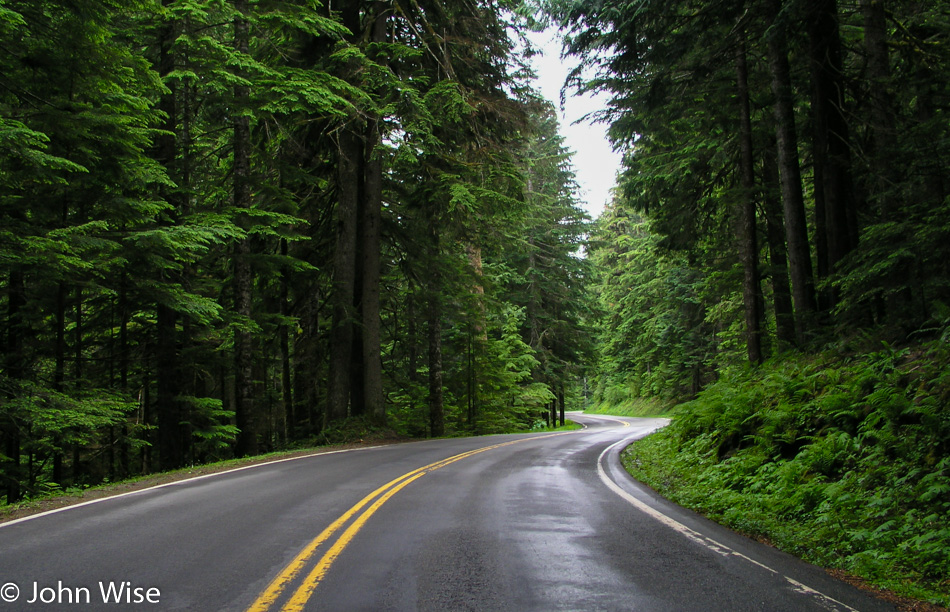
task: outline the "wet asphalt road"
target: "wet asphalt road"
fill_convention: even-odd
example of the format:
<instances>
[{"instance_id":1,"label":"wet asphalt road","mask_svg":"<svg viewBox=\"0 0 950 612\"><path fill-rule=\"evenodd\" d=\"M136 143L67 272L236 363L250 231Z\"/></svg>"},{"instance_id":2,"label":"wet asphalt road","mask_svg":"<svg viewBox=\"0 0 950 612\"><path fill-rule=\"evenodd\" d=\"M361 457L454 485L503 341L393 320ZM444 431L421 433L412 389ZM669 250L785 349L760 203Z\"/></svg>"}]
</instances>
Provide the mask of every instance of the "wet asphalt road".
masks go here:
<instances>
[{"instance_id":1,"label":"wet asphalt road","mask_svg":"<svg viewBox=\"0 0 950 612\"><path fill-rule=\"evenodd\" d=\"M796 559L737 535L657 498L625 475L616 458L624 444L661 426L663 421L575 415L588 429L560 435L536 434L427 441L300 458L179 483L0 526L0 611L32 610L274 610L299 604L305 610L433 610L723 611L892 610L889 606Z\"/></svg>"}]
</instances>

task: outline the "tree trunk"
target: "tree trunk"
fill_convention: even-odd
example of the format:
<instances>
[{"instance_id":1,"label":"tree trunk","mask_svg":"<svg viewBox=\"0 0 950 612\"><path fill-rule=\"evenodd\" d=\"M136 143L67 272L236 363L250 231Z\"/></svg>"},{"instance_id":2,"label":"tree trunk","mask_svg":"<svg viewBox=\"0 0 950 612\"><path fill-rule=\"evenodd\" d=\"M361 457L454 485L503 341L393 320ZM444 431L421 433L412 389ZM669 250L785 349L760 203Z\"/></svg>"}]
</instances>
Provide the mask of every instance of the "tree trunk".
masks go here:
<instances>
[{"instance_id":1,"label":"tree trunk","mask_svg":"<svg viewBox=\"0 0 950 612\"><path fill-rule=\"evenodd\" d=\"M386 409L383 392L380 301L381 255L380 231L383 191L383 165L378 146L380 123L374 119L368 122L364 132L365 139L359 172L363 179L360 203L359 222L358 275L360 284L357 288L360 319L361 324L358 330L358 344L353 348L359 352L358 361L354 359L357 375L351 383L354 407L377 423L384 423L386 419ZM372 14L369 24L369 40L374 43L382 43L387 41L387 15L385 3L375 1L371 7ZM372 59L386 65L386 57L381 55Z\"/></svg>"},{"instance_id":2,"label":"tree trunk","mask_svg":"<svg viewBox=\"0 0 950 612\"><path fill-rule=\"evenodd\" d=\"M4 367L10 379L3 395L12 399L17 395L20 382L24 377L26 370L24 347L24 338L26 331L26 326L22 316L23 309L26 305L26 296L24 274L17 268L9 273L6 351ZM7 503L14 503L22 499L20 462L21 446L20 426L11 406L5 408L12 412L0 411L0 434L4 458L0 466Z\"/></svg>"},{"instance_id":3,"label":"tree trunk","mask_svg":"<svg viewBox=\"0 0 950 612\"><path fill-rule=\"evenodd\" d=\"M849 129L843 111L844 105L841 50L836 0L810 0L809 13L809 46L813 91L813 120L816 173L816 197L824 195L824 224L827 246L827 263L819 263L819 269L832 273L838 264L857 244L856 211L851 166Z\"/></svg>"},{"instance_id":4,"label":"tree trunk","mask_svg":"<svg viewBox=\"0 0 950 612\"><path fill-rule=\"evenodd\" d=\"M428 303L428 354L429 376L429 413L430 433L432 437L442 437L445 433L445 423L443 397L443 386L441 320L441 276L438 259L440 249L437 223L433 215L429 220L429 260L431 268L429 272Z\"/></svg>"},{"instance_id":5,"label":"tree trunk","mask_svg":"<svg viewBox=\"0 0 950 612\"><path fill-rule=\"evenodd\" d=\"M363 413L362 398L364 394L362 363L363 344L361 335L355 325L363 320L358 308L358 294L364 289L360 272L363 262L358 252L362 250L362 237L359 227L362 220L364 185L364 147L361 138L360 122L354 118L338 131L336 246L333 265L332 319L330 341L329 395L326 416L328 422L343 419L352 414ZM351 33L347 38L353 45L361 45L363 0L343 0L334 8L340 12L342 24ZM348 77L355 82L361 79L358 75L352 74Z\"/></svg>"},{"instance_id":6,"label":"tree trunk","mask_svg":"<svg viewBox=\"0 0 950 612\"><path fill-rule=\"evenodd\" d=\"M128 392L130 360L129 342L128 338L129 308L127 290L128 280L126 274L123 270L119 281L118 302L119 320L119 379L120 391L124 397ZM121 440L119 456L119 465L120 477L124 478L128 476L130 465L128 437L128 426L124 422L121 428Z\"/></svg>"},{"instance_id":7,"label":"tree trunk","mask_svg":"<svg viewBox=\"0 0 950 612\"><path fill-rule=\"evenodd\" d=\"M81 287L76 288L74 331L75 335L74 356L74 377L72 388L77 391L82 387L85 374L84 354L84 331L83 327L84 319L83 307L84 301L83 292ZM72 462L71 469L73 481L78 483L82 478L81 454L82 450L81 445L73 443L72 448ZM83 221L81 216L80 223Z\"/></svg>"},{"instance_id":8,"label":"tree trunk","mask_svg":"<svg viewBox=\"0 0 950 612\"><path fill-rule=\"evenodd\" d=\"M176 313L170 307L159 304L157 308L156 343L156 401L155 405L158 428L158 450L160 469L167 470L178 468L184 464L184 448L181 430L181 403L176 398L179 392L180 376L176 346Z\"/></svg>"},{"instance_id":9,"label":"tree trunk","mask_svg":"<svg viewBox=\"0 0 950 612\"><path fill-rule=\"evenodd\" d=\"M318 391L321 380L321 366L323 359L321 350L320 325L320 294L318 289L314 287L304 292L301 305L297 312L298 322L301 328L301 333L295 337L293 352L294 408L295 427L306 433L317 433L325 419L325 415L318 410L321 405Z\"/></svg>"},{"instance_id":10,"label":"tree trunk","mask_svg":"<svg viewBox=\"0 0 950 612\"><path fill-rule=\"evenodd\" d=\"M748 69L744 43L739 43L736 54L737 86L740 126L739 134L740 142L740 176L742 193L737 205L737 232L739 256L743 271L743 299L745 314L747 357L751 363L758 364L763 361L761 320L761 289L758 266L758 245L755 201L754 196L755 184L752 129L748 84Z\"/></svg>"},{"instance_id":11,"label":"tree trunk","mask_svg":"<svg viewBox=\"0 0 950 612\"><path fill-rule=\"evenodd\" d=\"M474 430L475 426L477 410L477 383L476 360L476 351L475 330L470 327L467 337L466 364L467 368L467 398L468 402L467 409L467 422L470 429Z\"/></svg>"},{"instance_id":12,"label":"tree trunk","mask_svg":"<svg viewBox=\"0 0 950 612\"><path fill-rule=\"evenodd\" d=\"M57 286L56 303L56 339L54 355L54 364L53 387L56 391L64 392L66 355L67 344L66 339L66 321L67 299L68 288L64 282L60 282Z\"/></svg>"},{"instance_id":13,"label":"tree trunk","mask_svg":"<svg viewBox=\"0 0 950 612\"><path fill-rule=\"evenodd\" d=\"M383 394L381 332L380 291L381 259L380 229L382 202L382 162L376 153L370 153L373 157L367 161L365 172L364 204L362 214L362 280L361 303L362 329L362 362L364 391L363 398L366 414L376 422L383 423L386 419L386 409Z\"/></svg>"},{"instance_id":14,"label":"tree trunk","mask_svg":"<svg viewBox=\"0 0 950 612\"><path fill-rule=\"evenodd\" d=\"M234 287L235 311L240 320L235 330L234 345L235 371L235 409L237 426L240 430L235 451L239 456L256 454L258 450L258 431L260 424L254 399L252 345L252 335L247 326L252 314L252 276L249 259L251 252L250 238L245 237L236 241L234 256ZM250 128L249 118L242 114L249 102L249 89L239 84L234 91L236 111L233 121L234 193L234 207L238 210L245 210L251 207ZM235 0L234 39L235 51L240 54L248 54L249 40L247 15L249 10L248 0Z\"/></svg>"},{"instance_id":15,"label":"tree trunk","mask_svg":"<svg viewBox=\"0 0 950 612\"><path fill-rule=\"evenodd\" d=\"M332 324L330 335L329 397L326 417L328 422L346 418L349 412L352 350L354 333L353 328L355 317L354 305L355 293L357 225L361 181L359 172L362 148L359 138L351 129L345 128L340 132L337 177L336 246L333 265Z\"/></svg>"},{"instance_id":16,"label":"tree trunk","mask_svg":"<svg viewBox=\"0 0 950 612\"><path fill-rule=\"evenodd\" d=\"M158 427L156 446L159 468L166 470L180 467L184 463L183 443L181 433L181 404L176 398L180 393L179 367L177 349L177 313L167 304L160 302L156 304L155 353L155 415ZM171 84L171 89L163 94L159 101L159 109L166 115L163 127L166 132L157 138L157 157L170 177L175 177L177 150L175 135L178 127L178 111L176 103L176 88ZM158 39L159 53L158 72L161 77L166 77L175 70L175 59L172 47L176 37L177 23L170 17L160 30ZM177 192L167 190L162 195L173 205L176 215L179 209ZM173 0L163 0L162 6L168 8ZM150 402L147 396L145 402Z\"/></svg>"},{"instance_id":17,"label":"tree trunk","mask_svg":"<svg viewBox=\"0 0 950 612\"><path fill-rule=\"evenodd\" d=\"M56 341L54 353L54 364L53 389L59 392L65 392L66 353L67 349L66 334L66 320L68 288L64 282L60 282L57 286L55 323L56 327ZM64 483L62 438L56 433L53 437L52 481L61 487Z\"/></svg>"},{"instance_id":18,"label":"tree trunk","mask_svg":"<svg viewBox=\"0 0 950 612\"><path fill-rule=\"evenodd\" d=\"M283 319L279 329L279 335L281 362L281 396L283 411L283 421L282 436L285 443L289 442L294 435L296 420L294 413L294 403L292 379L292 366L290 350L290 335L289 326L286 321L290 316L289 289L289 270L284 270L281 275L280 290L280 313ZM280 244L281 254L285 259L288 255L288 245L286 240L282 239Z\"/></svg>"},{"instance_id":19,"label":"tree trunk","mask_svg":"<svg viewBox=\"0 0 950 612\"><path fill-rule=\"evenodd\" d=\"M804 342L806 330L810 327L811 314L815 309L815 297L813 271L810 255L795 123L793 95L789 67L784 25L778 21L782 3L778 0L769 0L773 27L768 37L768 50L776 125L777 147L779 169L793 301L795 311L796 337L800 345Z\"/></svg>"},{"instance_id":20,"label":"tree trunk","mask_svg":"<svg viewBox=\"0 0 950 612\"><path fill-rule=\"evenodd\" d=\"M140 423L146 427L143 433L143 438L146 444L142 445L140 453L141 463L141 471L146 474L151 472L153 467L153 435L148 426L153 424L151 405L151 393L152 375L148 347L143 347L145 356L145 362L142 374L140 401L141 413Z\"/></svg>"},{"instance_id":21,"label":"tree trunk","mask_svg":"<svg viewBox=\"0 0 950 612\"><path fill-rule=\"evenodd\" d=\"M406 335L406 349L408 354L407 361L407 378L410 384L410 387L414 393L417 384L421 383L418 370L417 356L420 352L416 327L416 293L410 285L407 296L406 313L407 326Z\"/></svg>"},{"instance_id":22,"label":"tree trunk","mask_svg":"<svg viewBox=\"0 0 950 612\"><path fill-rule=\"evenodd\" d=\"M565 413L566 409L565 400L565 394L563 382L559 382L557 397L559 409L559 422L560 426L565 426Z\"/></svg>"},{"instance_id":23,"label":"tree trunk","mask_svg":"<svg viewBox=\"0 0 950 612\"><path fill-rule=\"evenodd\" d=\"M785 233L777 164L774 147L766 152L763 164L764 172L765 195L764 199L769 253L769 275L771 280L773 297L773 310L776 322L776 336L779 352L796 345L794 313L789 281Z\"/></svg>"},{"instance_id":24,"label":"tree trunk","mask_svg":"<svg viewBox=\"0 0 950 612\"><path fill-rule=\"evenodd\" d=\"M475 308L472 314L474 320L469 331L468 354L468 396L469 400L468 413L468 421L470 426L474 426L478 409L478 357L483 351L488 341L487 332L487 317L486 313L483 264L481 248L470 243L466 243L465 250L472 270L474 281L472 287L472 292L475 303Z\"/></svg>"},{"instance_id":25,"label":"tree trunk","mask_svg":"<svg viewBox=\"0 0 950 612\"><path fill-rule=\"evenodd\" d=\"M872 174L868 189L871 201L881 218L891 220L896 210L895 198L891 195L892 188L901 180L891 159L897 148L893 106L890 87L891 75L889 53L887 45L887 27L885 7L885 0L859 0L864 18L864 36L867 65L868 92L870 97L868 152Z\"/></svg>"}]
</instances>

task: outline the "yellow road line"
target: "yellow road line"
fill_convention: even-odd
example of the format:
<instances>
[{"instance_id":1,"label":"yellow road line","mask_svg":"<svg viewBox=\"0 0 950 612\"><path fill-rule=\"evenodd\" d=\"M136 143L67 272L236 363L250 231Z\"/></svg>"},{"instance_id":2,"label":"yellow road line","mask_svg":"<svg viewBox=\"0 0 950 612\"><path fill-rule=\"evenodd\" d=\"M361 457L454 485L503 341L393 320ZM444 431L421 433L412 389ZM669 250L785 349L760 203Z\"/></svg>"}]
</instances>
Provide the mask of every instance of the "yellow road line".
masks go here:
<instances>
[{"instance_id":1,"label":"yellow road line","mask_svg":"<svg viewBox=\"0 0 950 612\"><path fill-rule=\"evenodd\" d=\"M381 486L355 504L302 549L295 557L271 582L251 605L246 612L267 612L284 591L303 569L319 547L326 542L356 514L369 503L377 499L362 515L353 522L317 563L282 609L286 611L301 610L333 562L372 515L397 492L415 480L432 471L476 454L524 441L540 439L574 432L560 432L546 436L520 439L472 450L432 463L409 472Z\"/></svg>"},{"instance_id":2,"label":"yellow road line","mask_svg":"<svg viewBox=\"0 0 950 612\"><path fill-rule=\"evenodd\" d=\"M283 608L283 612L300 612L304 607L318 585L324 577L332 564L370 517L389 499L399 491L415 480L422 477L426 471L404 481L387 492L381 497L348 528L323 556Z\"/></svg>"},{"instance_id":3,"label":"yellow road line","mask_svg":"<svg viewBox=\"0 0 950 612\"><path fill-rule=\"evenodd\" d=\"M366 496L342 515L308 544L301 551L275 578L248 609L248 612L265 612L278 599L281 593L303 568L309 559L320 545L324 543L331 537L358 512L366 505L388 489L413 476L428 469L440 467L446 460L440 460L403 475L383 485ZM475 451L470 451L448 459L460 459L468 456Z\"/></svg>"},{"instance_id":4,"label":"yellow road line","mask_svg":"<svg viewBox=\"0 0 950 612\"><path fill-rule=\"evenodd\" d=\"M628 422L615 418L607 417L599 415L596 416L592 415L587 416L592 416L596 419L614 422L622 425L622 427L629 427L632 425Z\"/></svg>"}]
</instances>

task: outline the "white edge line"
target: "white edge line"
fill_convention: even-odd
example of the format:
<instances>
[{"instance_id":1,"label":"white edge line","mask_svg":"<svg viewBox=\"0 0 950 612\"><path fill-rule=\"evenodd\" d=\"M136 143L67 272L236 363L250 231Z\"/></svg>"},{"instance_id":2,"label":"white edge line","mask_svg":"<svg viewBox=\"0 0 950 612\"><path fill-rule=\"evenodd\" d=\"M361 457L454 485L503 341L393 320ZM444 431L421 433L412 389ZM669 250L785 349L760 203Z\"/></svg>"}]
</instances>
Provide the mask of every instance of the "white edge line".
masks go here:
<instances>
[{"instance_id":1,"label":"white edge line","mask_svg":"<svg viewBox=\"0 0 950 612\"><path fill-rule=\"evenodd\" d=\"M737 557L783 578L798 592L810 595L820 600L824 604L831 604L844 609L853 612L859 611L802 583L782 574L776 570L692 529L639 500L623 489L609 477L603 467L605 456L616 447L628 443L629 439L624 439L606 448L598 458L597 463L598 476L606 486L633 506L670 528L691 540L720 555Z\"/></svg>"},{"instance_id":2,"label":"white edge line","mask_svg":"<svg viewBox=\"0 0 950 612\"><path fill-rule=\"evenodd\" d=\"M58 513L102 502L158 489L237 472L244 470L323 455L328 455L379 448L382 446L375 446L314 453L243 466L219 472L201 475L126 492L85 501L14 519L0 523L0 529L9 526ZM585 424L581 423L584 430L589 427Z\"/></svg>"},{"instance_id":3,"label":"white edge line","mask_svg":"<svg viewBox=\"0 0 950 612\"><path fill-rule=\"evenodd\" d=\"M367 447L319 452L243 466L223 471L210 473L156 485L140 489L94 499L79 503L61 507L0 523L0 529L16 524L74 509L98 503L168 487L175 486L200 480L224 475L250 469L319 456L374 449L383 447L380 445ZM194 466L198 468L203 466Z\"/></svg>"}]
</instances>

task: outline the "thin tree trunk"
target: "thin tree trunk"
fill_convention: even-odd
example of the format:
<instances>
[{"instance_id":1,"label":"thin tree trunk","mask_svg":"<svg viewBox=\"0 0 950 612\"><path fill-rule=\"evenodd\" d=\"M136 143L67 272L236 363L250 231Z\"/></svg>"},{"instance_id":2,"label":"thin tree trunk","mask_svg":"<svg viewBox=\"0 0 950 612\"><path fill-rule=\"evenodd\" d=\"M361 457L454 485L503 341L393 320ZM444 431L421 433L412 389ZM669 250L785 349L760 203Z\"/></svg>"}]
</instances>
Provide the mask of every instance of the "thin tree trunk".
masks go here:
<instances>
[{"instance_id":1,"label":"thin tree trunk","mask_svg":"<svg viewBox=\"0 0 950 612\"><path fill-rule=\"evenodd\" d=\"M235 406L237 426L240 430L235 452L240 456L256 454L258 450L258 432L260 425L254 398L252 348L252 334L246 326L252 315L252 275L249 262L251 251L250 239L246 237L238 240L235 246L234 263L235 312L240 316L241 321L235 331L234 345L235 361ZM249 118L242 113L249 101L249 89L239 84L234 90L236 114L233 118L234 196L234 207L239 210L249 209L251 205L250 130ZM248 20L249 0L235 0L234 39L235 51L247 55L249 47Z\"/></svg>"},{"instance_id":2,"label":"thin tree trunk","mask_svg":"<svg viewBox=\"0 0 950 612\"><path fill-rule=\"evenodd\" d=\"M763 167L764 171L765 197L764 197L769 253L769 274L772 286L773 302L773 310L776 322L776 336L779 352L796 345L794 313L788 271L786 244L786 238L777 164L774 149L766 151Z\"/></svg>"},{"instance_id":3,"label":"thin tree trunk","mask_svg":"<svg viewBox=\"0 0 950 612\"><path fill-rule=\"evenodd\" d=\"M816 194L820 191L824 196L825 209L824 224L827 235L827 264L821 267L832 273L837 265L857 244L856 215L851 165L849 128L842 109L844 104L841 51L836 0L811 0L809 19L809 49L812 71L813 101L812 105L815 149L815 163L821 165L821 183L816 183Z\"/></svg>"},{"instance_id":4,"label":"thin tree trunk","mask_svg":"<svg viewBox=\"0 0 950 612\"><path fill-rule=\"evenodd\" d=\"M445 431L443 396L442 346L441 331L441 316L440 299L437 294L430 296L428 311L428 351L429 373L429 413L430 433L432 437L440 437L444 435Z\"/></svg>"},{"instance_id":5,"label":"thin tree trunk","mask_svg":"<svg viewBox=\"0 0 950 612\"><path fill-rule=\"evenodd\" d=\"M155 415L158 427L157 438L158 465L160 469L168 470L179 467L184 463L181 435L181 405L176 398L180 391L177 346L177 313L165 303L159 301L156 305L155 352ZM175 177L177 150L175 135L177 128L178 111L176 101L177 90L172 84L170 90L164 93L159 100L159 108L166 115L163 127L166 132L157 138L157 156L170 176ZM159 33L159 55L158 72L164 78L175 70L175 59L172 47L176 36L177 24L171 17L164 25ZM174 206L174 213L178 213L177 193L170 191L163 194L166 200ZM173 0L162 0L163 7L168 8ZM146 412L149 407L146 397Z\"/></svg>"},{"instance_id":6,"label":"thin tree trunk","mask_svg":"<svg viewBox=\"0 0 950 612\"><path fill-rule=\"evenodd\" d=\"M474 330L470 328L467 335L468 340L467 345L466 357L467 375L467 398L468 402L467 409L467 422L470 428L474 430L476 415L476 397L477 381L475 351L475 334Z\"/></svg>"},{"instance_id":7,"label":"thin tree trunk","mask_svg":"<svg viewBox=\"0 0 950 612\"><path fill-rule=\"evenodd\" d=\"M827 222L828 214L825 187L828 181L826 177L828 168L827 157L827 130L813 126L812 151L813 162L814 206L816 270L818 280L825 280L830 276L832 267L828 243L828 226ZM816 290L817 308L822 311L827 311L831 309L834 301L828 291Z\"/></svg>"},{"instance_id":8,"label":"thin tree trunk","mask_svg":"<svg viewBox=\"0 0 950 612\"><path fill-rule=\"evenodd\" d=\"M439 270L438 258L440 249L437 223L433 216L429 221L429 258L431 269L429 273L428 302L428 310L427 314L428 324L429 406L430 433L432 437L442 437L445 433L445 423L443 393L442 337L441 318L441 274Z\"/></svg>"},{"instance_id":9,"label":"thin tree trunk","mask_svg":"<svg viewBox=\"0 0 950 612\"><path fill-rule=\"evenodd\" d=\"M294 409L295 427L303 432L317 433L326 416L318 409L321 405L318 391L321 380L321 366L323 359L321 349L319 306L320 294L318 289L312 288L304 293L301 305L297 312L301 333L295 338L293 351Z\"/></svg>"},{"instance_id":10,"label":"thin tree trunk","mask_svg":"<svg viewBox=\"0 0 950 612\"><path fill-rule=\"evenodd\" d=\"M66 322L67 296L68 290L65 283L61 282L57 284L56 303L56 316L55 320L56 330L56 341L54 353L54 364L53 387L56 391L64 392L66 353L67 346L66 339Z\"/></svg>"},{"instance_id":11,"label":"thin tree trunk","mask_svg":"<svg viewBox=\"0 0 950 612\"><path fill-rule=\"evenodd\" d=\"M564 427L565 423L565 413L566 409L565 400L565 394L563 382L559 382L557 397L559 409L559 425Z\"/></svg>"},{"instance_id":12,"label":"thin tree trunk","mask_svg":"<svg viewBox=\"0 0 950 612\"><path fill-rule=\"evenodd\" d=\"M413 391L420 382L418 370L417 357L420 351L416 326L416 292L410 287L407 297L406 313L407 327L406 335L407 365L407 378Z\"/></svg>"},{"instance_id":13,"label":"thin tree trunk","mask_svg":"<svg viewBox=\"0 0 950 612\"><path fill-rule=\"evenodd\" d=\"M749 361L757 365L763 361L762 340L761 289L758 266L758 245L755 201L754 196L755 184L752 127L748 83L748 69L744 42L739 43L736 53L736 63L740 126L740 175L742 194L738 204L737 225L737 234L740 260L743 270L743 297L745 316L747 355Z\"/></svg>"},{"instance_id":14,"label":"thin tree trunk","mask_svg":"<svg viewBox=\"0 0 950 612\"><path fill-rule=\"evenodd\" d=\"M76 290L74 330L75 334L74 357L74 378L72 386L74 390L81 389L85 373L83 350L84 350L84 315L83 310L84 300L82 288L77 286ZM82 478L82 467L81 460L82 446L75 442L72 446L72 459L71 470L73 482L79 482ZM78 221L82 222L83 214Z\"/></svg>"},{"instance_id":15,"label":"thin tree trunk","mask_svg":"<svg viewBox=\"0 0 950 612\"><path fill-rule=\"evenodd\" d=\"M145 362L142 374L142 390L140 395L141 417L141 425L145 425L143 436L145 443L141 449L141 471L146 474L152 472L153 462L152 449L153 436L148 426L153 424L152 420L151 399L151 379L152 375L148 349L147 344L143 349L145 356Z\"/></svg>"},{"instance_id":16,"label":"thin tree trunk","mask_svg":"<svg viewBox=\"0 0 950 612\"><path fill-rule=\"evenodd\" d=\"M803 343L810 324L811 315L815 310L815 297L813 271L810 255L794 114L794 104L784 26L778 19L781 8L780 0L770 0L769 4L772 14L773 30L768 37L768 51L774 101L779 170L793 302L795 311L796 335L799 344Z\"/></svg>"},{"instance_id":17,"label":"thin tree trunk","mask_svg":"<svg viewBox=\"0 0 950 612\"><path fill-rule=\"evenodd\" d=\"M22 311L26 304L26 297L24 275L19 269L10 272L8 282L7 335L5 369L11 381L7 386L5 394L9 399L16 397L18 387L25 374L24 336L26 331ZM2 445L4 458L0 472L4 479L4 486L7 503L15 503L22 498L21 483L21 441L20 426L13 412L0 412L0 435L3 441Z\"/></svg>"},{"instance_id":18,"label":"thin tree trunk","mask_svg":"<svg viewBox=\"0 0 950 612\"><path fill-rule=\"evenodd\" d=\"M83 310L83 292L81 287L76 287L75 310L74 333L74 380L73 384L77 387L81 385L84 375L84 364L83 351L84 347Z\"/></svg>"},{"instance_id":19,"label":"thin tree trunk","mask_svg":"<svg viewBox=\"0 0 950 612\"><path fill-rule=\"evenodd\" d=\"M176 399L180 382L179 377L176 332L177 315L172 308L160 304L157 308L156 343L156 413L158 428L158 445L159 463L162 470L174 469L183 466L184 458L181 430L181 403Z\"/></svg>"},{"instance_id":20,"label":"thin tree trunk","mask_svg":"<svg viewBox=\"0 0 950 612\"><path fill-rule=\"evenodd\" d=\"M288 443L294 435L296 420L294 413L294 400L292 380L292 366L290 350L290 336L289 327L286 321L290 316L289 289L289 271L285 270L281 273L280 292L280 313L284 320L279 327L281 363L281 395L283 411L283 442ZM287 240L282 239L280 244L281 254L285 259L288 255L288 247Z\"/></svg>"},{"instance_id":21,"label":"thin tree trunk","mask_svg":"<svg viewBox=\"0 0 950 612\"><path fill-rule=\"evenodd\" d=\"M54 353L54 364L53 389L62 393L65 389L66 354L67 348L66 335L67 287L65 283L61 282L57 284L56 305L56 341ZM61 487L64 483L63 460L64 456L61 446L62 442L61 437L56 433L53 440L54 445L52 461L52 481Z\"/></svg>"},{"instance_id":22,"label":"thin tree trunk","mask_svg":"<svg viewBox=\"0 0 950 612\"><path fill-rule=\"evenodd\" d=\"M891 194L893 188L900 180L896 165L890 161L897 148L893 106L890 87L891 72L887 39L886 0L859 0L864 19L864 36L867 67L868 90L870 99L868 153L871 162L872 178L869 185L870 198L882 218L891 219L896 210L895 199Z\"/></svg>"},{"instance_id":23,"label":"thin tree trunk","mask_svg":"<svg viewBox=\"0 0 950 612\"><path fill-rule=\"evenodd\" d=\"M124 397L128 391L130 362L128 332L129 315L128 294L128 280L126 274L123 270L119 282L118 302L119 320L119 378L120 390ZM130 465L127 424L124 422L121 428L121 442L119 456L119 465L121 477L128 477Z\"/></svg>"}]
</instances>

